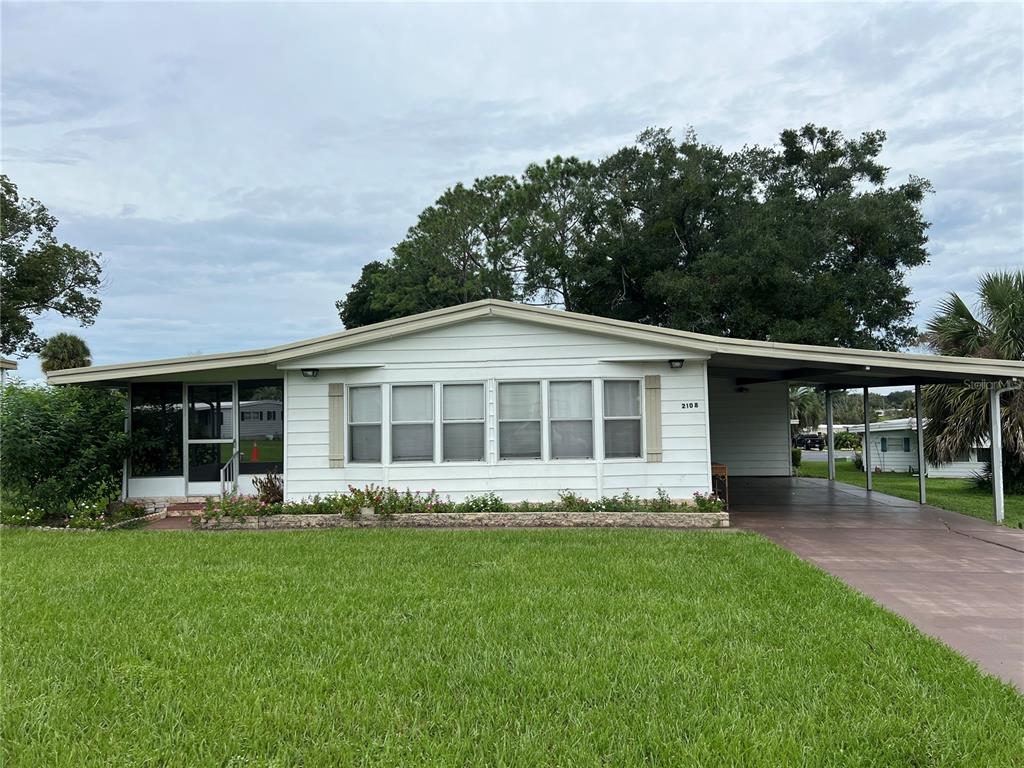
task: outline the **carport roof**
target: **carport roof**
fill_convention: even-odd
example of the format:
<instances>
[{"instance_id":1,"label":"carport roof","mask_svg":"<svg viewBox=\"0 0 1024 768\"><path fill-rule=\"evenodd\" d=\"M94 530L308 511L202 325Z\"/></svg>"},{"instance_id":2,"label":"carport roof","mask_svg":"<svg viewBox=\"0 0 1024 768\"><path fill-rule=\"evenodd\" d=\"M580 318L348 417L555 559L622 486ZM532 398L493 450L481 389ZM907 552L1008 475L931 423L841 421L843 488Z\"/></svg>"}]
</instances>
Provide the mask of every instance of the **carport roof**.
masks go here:
<instances>
[{"instance_id":1,"label":"carport roof","mask_svg":"<svg viewBox=\"0 0 1024 768\"><path fill-rule=\"evenodd\" d=\"M480 318L495 317L664 346L666 361L682 355L707 357L711 375L733 376L741 386L776 381L813 384L835 389L868 386L890 386L920 383L960 383L970 380L1024 379L1024 362L872 351L727 338L494 300L483 300L357 328L298 342L254 350L52 371L46 376L54 384L108 382L256 365L271 365L281 368L299 368L303 358L329 351L336 351Z\"/></svg>"}]
</instances>

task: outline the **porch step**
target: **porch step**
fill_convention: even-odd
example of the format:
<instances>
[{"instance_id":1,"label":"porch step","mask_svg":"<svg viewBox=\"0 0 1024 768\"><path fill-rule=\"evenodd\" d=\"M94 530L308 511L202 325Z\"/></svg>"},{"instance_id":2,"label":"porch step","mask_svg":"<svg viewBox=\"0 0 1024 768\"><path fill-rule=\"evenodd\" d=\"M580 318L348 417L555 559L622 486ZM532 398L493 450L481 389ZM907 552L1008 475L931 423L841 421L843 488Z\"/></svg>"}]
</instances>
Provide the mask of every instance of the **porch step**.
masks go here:
<instances>
[{"instance_id":1,"label":"porch step","mask_svg":"<svg viewBox=\"0 0 1024 768\"><path fill-rule=\"evenodd\" d=\"M180 502L167 505L166 512L167 517L190 517L203 511L205 504L204 502Z\"/></svg>"}]
</instances>

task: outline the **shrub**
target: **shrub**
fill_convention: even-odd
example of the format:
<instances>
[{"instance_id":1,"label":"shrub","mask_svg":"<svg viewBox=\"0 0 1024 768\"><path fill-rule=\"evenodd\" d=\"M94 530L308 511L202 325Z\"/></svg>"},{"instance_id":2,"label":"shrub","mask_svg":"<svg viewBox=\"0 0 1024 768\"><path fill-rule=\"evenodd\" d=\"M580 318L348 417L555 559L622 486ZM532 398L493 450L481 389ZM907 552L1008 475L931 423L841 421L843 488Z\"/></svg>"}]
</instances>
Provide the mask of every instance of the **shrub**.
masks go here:
<instances>
[{"instance_id":1,"label":"shrub","mask_svg":"<svg viewBox=\"0 0 1024 768\"><path fill-rule=\"evenodd\" d=\"M460 503L453 505L453 511L463 513L473 514L488 513L507 513L513 508L494 493L488 493L480 496L470 496Z\"/></svg>"},{"instance_id":2,"label":"shrub","mask_svg":"<svg viewBox=\"0 0 1024 768\"><path fill-rule=\"evenodd\" d=\"M100 482L83 491L74 503L69 503L62 514L55 514L27 503L20 507L15 499L5 498L5 505L0 515L0 522L10 525L21 525L30 526L49 525L73 528L86 528L99 529L140 517L144 514L143 508L136 504L120 501L120 483L115 484Z\"/></svg>"},{"instance_id":3,"label":"shrub","mask_svg":"<svg viewBox=\"0 0 1024 768\"><path fill-rule=\"evenodd\" d=\"M268 504L279 504L284 502L284 489L283 480L281 476L270 471L266 476L254 478L252 482L257 496L259 500Z\"/></svg>"},{"instance_id":4,"label":"shrub","mask_svg":"<svg viewBox=\"0 0 1024 768\"><path fill-rule=\"evenodd\" d=\"M559 499L558 504L560 511L568 513L588 513L600 510L600 505L595 503L568 490L559 491Z\"/></svg>"},{"instance_id":5,"label":"shrub","mask_svg":"<svg viewBox=\"0 0 1024 768\"><path fill-rule=\"evenodd\" d=\"M27 385L15 380L6 386L0 404L0 437L3 447L0 457L0 473L3 479L3 513L5 520L26 516L33 521L66 524L110 519L112 503L120 494L122 467L128 448L128 439L124 432L125 398L123 393L111 389L70 386Z\"/></svg>"},{"instance_id":6,"label":"shrub","mask_svg":"<svg viewBox=\"0 0 1024 768\"><path fill-rule=\"evenodd\" d=\"M350 519L357 518L365 508L384 519L399 515L418 513L449 513L480 514L556 512L579 513L610 512L644 512L667 513L685 511L684 506L672 501L663 489L659 489L655 499L641 499L626 491L620 496L610 496L592 501L567 490L560 493L558 501L541 503L524 501L514 506L493 493L469 497L458 503L439 496L437 491L419 492L369 485L362 488L349 485L348 492L323 496L318 494L298 502L269 503L256 496L231 494L219 499L207 499L204 514L207 518L258 516L276 514L341 514ZM709 494L706 510L719 511L725 505Z\"/></svg>"},{"instance_id":7,"label":"shrub","mask_svg":"<svg viewBox=\"0 0 1024 768\"><path fill-rule=\"evenodd\" d=\"M834 435L834 445L837 450L860 450L861 446L861 440L858 434L851 432L839 432Z\"/></svg>"},{"instance_id":8,"label":"shrub","mask_svg":"<svg viewBox=\"0 0 1024 768\"><path fill-rule=\"evenodd\" d=\"M864 470L863 456L860 452L856 452L853 459L854 466L859 472Z\"/></svg>"},{"instance_id":9,"label":"shrub","mask_svg":"<svg viewBox=\"0 0 1024 768\"><path fill-rule=\"evenodd\" d=\"M1003 483L1004 493L1011 494L1024 494L1024 462L1011 455L1004 453L1003 462ZM980 473L974 476L974 484L981 490L992 491L992 461L985 461L984 470Z\"/></svg>"},{"instance_id":10,"label":"shrub","mask_svg":"<svg viewBox=\"0 0 1024 768\"><path fill-rule=\"evenodd\" d=\"M705 494L697 491L693 496L694 503L700 513L715 513L722 512L725 508L725 502L712 493Z\"/></svg>"},{"instance_id":11,"label":"shrub","mask_svg":"<svg viewBox=\"0 0 1024 768\"><path fill-rule=\"evenodd\" d=\"M269 504L262 501L256 496L244 495L234 492L219 498L211 497L206 500L204 515L210 518L218 518L222 516L237 518L252 516L260 516L280 513L282 509L282 504Z\"/></svg>"},{"instance_id":12,"label":"shrub","mask_svg":"<svg viewBox=\"0 0 1024 768\"><path fill-rule=\"evenodd\" d=\"M800 468L802 461L802 453L801 449L797 448L793 448L791 451L791 460L793 468Z\"/></svg>"}]
</instances>

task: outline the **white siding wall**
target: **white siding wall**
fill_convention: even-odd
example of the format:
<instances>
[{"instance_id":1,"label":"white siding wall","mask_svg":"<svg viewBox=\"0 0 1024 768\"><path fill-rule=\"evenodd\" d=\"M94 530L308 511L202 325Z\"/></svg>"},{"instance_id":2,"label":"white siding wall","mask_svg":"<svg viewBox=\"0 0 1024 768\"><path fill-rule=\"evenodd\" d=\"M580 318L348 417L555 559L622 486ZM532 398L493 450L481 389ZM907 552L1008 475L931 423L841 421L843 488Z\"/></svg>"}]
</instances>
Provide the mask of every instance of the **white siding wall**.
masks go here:
<instances>
[{"instance_id":1,"label":"white siding wall","mask_svg":"<svg viewBox=\"0 0 1024 768\"><path fill-rule=\"evenodd\" d=\"M905 472L917 470L917 437L913 431L898 430L871 434L871 463L874 468L879 468L885 472ZM910 438L910 450L905 452L903 448L904 438ZM880 449L882 437L886 438L888 451L884 452Z\"/></svg>"},{"instance_id":2,"label":"white siding wall","mask_svg":"<svg viewBox=\"0 0 1024 768\"><path fill-rule=\"evenodd\" d=\"M346 363L379 365L383 368L343 369L321 368L317 379L304 379L298 371L289 372L286 387L286 492L289 500L343 490L350 484L360 486L373 483L424 491L433 489L456 500L466 496L493 492L510 501L555 499L561 489L592 497L629 492L650 497L661 488L674 498L689 498L697 490L706 491L710 484L707 432L707 405L703 359L688 360L681 370L673 370L664 362L600 362L609 358L682 357L659 346L616 341L600 336L505 320L482 319L301 361L304 368ZM641 378L646 374L659 374L662 384L663 462L649 463L642 459L535 461L499 461L496 456L496 436L489 418L487 463L353 464L331 469L328 464L328 383L343 382L348 385L451 382L488 382L488 414L495 412L493 382L505 380L558 379ZM600 453L603 439L600 418L595 421L595 449ZM594 387L595 411L600 416L601 387ZM388 454L388 430L384 427L384 457ZM386 426L389 405L384 397L384 420ZM683 403L697 403L698 407L683 409Z\"/></svg>"},{"instance_id":3,"label":"white siding wall","mask_svg":"<svg viewBox=\"0 0 1024 768\"><path fill-rule=\"evenodd\" d=\"M727 465L729 476L787 476L792 475L789 418L788 385L784 382L759 384L748 387L746 392L737 392L734 378L711 378L708 383L711 415L710 432L712 461Z\"/></svg>"},{"instance_id":4,"label":"white siding wall","mask_svg":"<svg viewBox=\"0 0 1024 768\"><path fill-rule=\"evenodd\" d=\"M885 472L916 472L918 467L917 460L917 436L915 430L889 430L878 432L873 432L871 436L871 465ZM976 448L971 450L969 460L952 462L940 465L929 464L927 473L930 478L970 478L985 471L985 463L977 460ZM903 438L910 438L910 452L903 452ZM881 437L887 438L887 451L883 453L881 449Z\"/></svg>"}]
</instances>

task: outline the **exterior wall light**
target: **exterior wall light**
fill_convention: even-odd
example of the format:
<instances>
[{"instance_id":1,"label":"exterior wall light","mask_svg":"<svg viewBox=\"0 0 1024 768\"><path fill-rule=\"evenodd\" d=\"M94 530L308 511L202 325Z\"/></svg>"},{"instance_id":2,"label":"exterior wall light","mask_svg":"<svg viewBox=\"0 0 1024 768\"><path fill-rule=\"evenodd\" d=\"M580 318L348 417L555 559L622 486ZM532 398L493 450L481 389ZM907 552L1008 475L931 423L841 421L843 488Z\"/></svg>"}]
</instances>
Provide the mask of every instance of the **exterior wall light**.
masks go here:
<instances>
[{"instance_id":1,"label":"exterior wall light","mask_svg":"<svg viewBox=\"0 0 1024 768\"><path fill-rule=\"evenodd\" d=\"M670 368L675 369L679 369L683 368L684 360L680 359L675 359L669 361Z\"/></svg>"},{"instance_id":2,"label":"exterior wall light","mask_svg":"<svg viewBox=\"0 0 1024 768\"><path fill-rule=\"evenodd\" d=\"M318 376L319 370L318 368L302 368L301 371L302 376L306 378L314 378Z\"/></svg>"}]
</instances>

